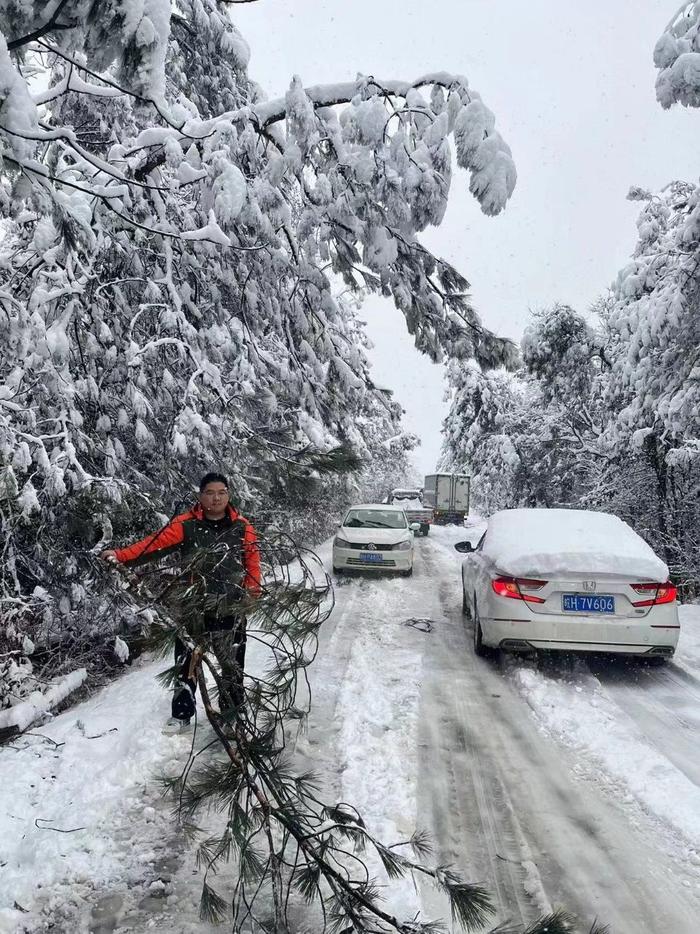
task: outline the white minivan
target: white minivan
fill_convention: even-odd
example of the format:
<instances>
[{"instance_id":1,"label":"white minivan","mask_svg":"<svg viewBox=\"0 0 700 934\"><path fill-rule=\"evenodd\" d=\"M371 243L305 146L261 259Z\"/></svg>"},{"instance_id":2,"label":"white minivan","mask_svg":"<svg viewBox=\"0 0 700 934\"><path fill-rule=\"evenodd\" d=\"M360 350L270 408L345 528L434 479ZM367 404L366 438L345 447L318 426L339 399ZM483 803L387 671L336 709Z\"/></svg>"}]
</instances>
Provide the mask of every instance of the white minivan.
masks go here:
<instances>
[{"instance_id":1,"label":"white minivan","mask_svg":"<svg viewBox=\"0 0 700 934\"><path fill-rule=\"evenodd\" d=\"M669 581L668 567L626 523L610 514L582 510L554 509L515 509L498 512L489 518L487 529L476 548L466 541L454 545L465 557L462 566L463 611L474 620L474 651L481 656L498 649L523 652L537 649L627 654L643 657L660 664L674 656L680 632L676 587Z\"/></svg>"}]
</instances>

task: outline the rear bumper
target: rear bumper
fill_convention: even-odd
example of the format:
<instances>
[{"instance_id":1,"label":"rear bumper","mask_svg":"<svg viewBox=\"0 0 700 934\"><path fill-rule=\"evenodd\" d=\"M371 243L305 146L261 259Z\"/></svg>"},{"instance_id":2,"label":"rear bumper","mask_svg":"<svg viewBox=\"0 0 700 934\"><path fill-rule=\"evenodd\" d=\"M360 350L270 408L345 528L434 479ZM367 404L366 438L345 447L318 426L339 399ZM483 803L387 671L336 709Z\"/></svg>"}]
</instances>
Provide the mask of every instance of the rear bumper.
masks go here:
<instances>
[{"instance_id":1,"label":"rear bumper","mask_svg":"<svg viewBox=\"0 0 700 934\"><path fill-rule=\"evenodd\" d=\"M439 525L453 524L462 525L466 515L466 511L447 511L435 510L433 522Z\"/></svg>"},{"instance_id":2,"label":"rear bumper","mask_svg":"<svg viewBox=\"0 0 700 934\"><path fill-rule=\"evenodd\" d=\"M360 558L361 551L354 549L350 550L333 547L333 569L339 569L366 572L406 571L411 569L413 562L413 550L406 550L376 551L372 553L381 556L381 560L370 562Z\"/></svg>"},{"instance_id":3,"label":"rear bumper","mask_svg":"<svg viewBox=\"0 0 700 934\"><path fill-rule=\"evenodd\" d=\"M481 619L484 644L514 651L533 649L561 651L596 652L636 655L654 654L659 655L671 655L678 644L680 630L677 620L677 612L674 620L653 618L648 621L602 620L595 618L580 617L575 620L555 618L544 620L523 620Z\"/></svg>"}]
</instances>

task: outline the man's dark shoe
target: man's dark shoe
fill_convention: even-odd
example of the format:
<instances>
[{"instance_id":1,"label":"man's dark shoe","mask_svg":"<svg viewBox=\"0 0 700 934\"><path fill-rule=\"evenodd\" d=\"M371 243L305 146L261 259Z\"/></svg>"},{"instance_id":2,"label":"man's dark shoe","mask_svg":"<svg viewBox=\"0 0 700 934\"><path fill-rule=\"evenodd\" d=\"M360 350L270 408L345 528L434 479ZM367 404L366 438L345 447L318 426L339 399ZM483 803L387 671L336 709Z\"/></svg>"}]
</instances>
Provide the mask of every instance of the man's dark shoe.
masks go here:
<instances>
[{"instance_id":1,"label":"man's dark shoe","mask_svg":"<svg viewBox=\"0 0 700 934\"><path fill-rule=\"evenodd\" d=\"M195 714L196 704L194 693L192 689L188 684L181 683L175 686L171 708L172 718L179 720L185 720L189 721Z\"/></svg>"}]
</instances>

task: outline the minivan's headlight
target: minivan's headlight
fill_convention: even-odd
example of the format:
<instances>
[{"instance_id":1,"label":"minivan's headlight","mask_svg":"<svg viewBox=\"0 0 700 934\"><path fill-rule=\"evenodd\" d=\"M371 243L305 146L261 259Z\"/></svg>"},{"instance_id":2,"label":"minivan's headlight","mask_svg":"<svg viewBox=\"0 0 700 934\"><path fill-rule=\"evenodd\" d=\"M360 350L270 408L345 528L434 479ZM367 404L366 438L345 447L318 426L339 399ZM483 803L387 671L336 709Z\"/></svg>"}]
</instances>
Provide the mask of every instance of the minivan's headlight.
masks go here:
<instances>
[{"instance_id":1,"label":"minivan's headlight","mask_svg":"<svg viewBox=\"0 0 700 934\"><path fill-rule=\"evenodd\" d=\"M337 536L335 537L334 544L335 546L341 548L347 548L347 549L351 548L351 543Z\"/></svg>"},{"instance_id":2,"label":"minivan's headlight","mask_svg":"<svg viewBox=\"0 0 700 934\"><path fill-rule=\"evenodd\" d=\"M411 548L412 544L411 540L407 540L400 542L394 546L394 550L408 550Z\"/></svg>"}]
</instances>

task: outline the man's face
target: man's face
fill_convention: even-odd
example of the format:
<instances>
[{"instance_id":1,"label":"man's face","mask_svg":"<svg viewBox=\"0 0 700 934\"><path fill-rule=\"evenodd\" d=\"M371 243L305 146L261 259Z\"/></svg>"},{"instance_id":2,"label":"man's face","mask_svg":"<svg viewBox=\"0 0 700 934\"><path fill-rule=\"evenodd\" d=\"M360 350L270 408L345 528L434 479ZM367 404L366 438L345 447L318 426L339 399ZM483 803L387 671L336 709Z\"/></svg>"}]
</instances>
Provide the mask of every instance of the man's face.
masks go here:
<instances>
[{"instance_id":1,"label":"man's face","mask_svg":"<svg viewBox=\"0 0 700 934\"><path fill-rule=\"evenodd\" d=\"M226 514L226 510L229 502L229 492L226 486L220 482L209 482L199 494L199 500L203 508L205 515L209 518L221 518Z\"/></svg>"}]
</instances>

